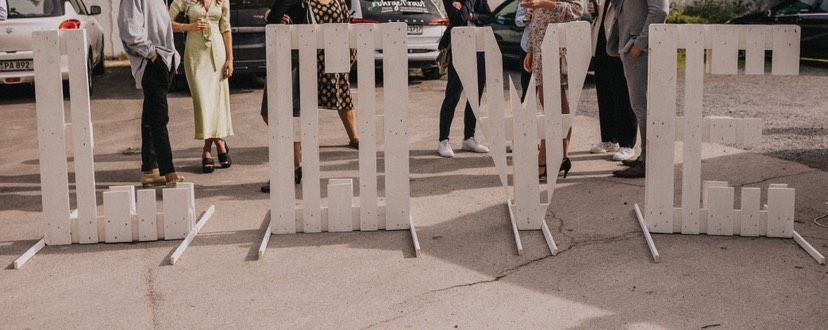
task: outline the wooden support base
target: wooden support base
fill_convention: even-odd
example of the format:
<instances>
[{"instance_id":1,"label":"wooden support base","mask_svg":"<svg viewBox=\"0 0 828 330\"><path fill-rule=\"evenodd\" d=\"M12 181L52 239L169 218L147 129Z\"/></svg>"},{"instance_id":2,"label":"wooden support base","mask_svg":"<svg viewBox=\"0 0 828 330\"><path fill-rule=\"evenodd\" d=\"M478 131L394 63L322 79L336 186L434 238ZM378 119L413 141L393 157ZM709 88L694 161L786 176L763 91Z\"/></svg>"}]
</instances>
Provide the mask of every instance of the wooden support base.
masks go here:
<instances>
[{"instance_id":1,"label":"wooden support base","mask_svg":"<svg viewBox=\"0 0 828 330\"><path fill-rule=\"evenodd\" d=\"M211 218L215 210L215 206L211 205L202 215L196 224L191 230L172 254L169 260L171 265L175 265L181 257L186 249L203 227Z\"/></svg>"},{"instance_id":2,"label":"wooden support base","mask_svg":"<svg viewBox=\"0 0 828 330\"><path fill-rule=\"evenodd\" d=\"M413 219L413 215L411 215L409 219L409 228L411 235L413 245L415 254L415 257L419 257L420 255L421 250L420 245L416 231L415 226Z\"/></svg>"},{"instance_id":3,"label":"wooden support base","mask_svg":"<svg viewBox=\"0 0 828 330\"><path fill-rule=\"evenodd\" d=\"M793 238L796 243L801 247L820 264L823 265L825 264L825 257L809 243L797 232L793 230Z\"/></svg>"},{"instance_id":4,"label":"wooden support base","mask_svg":"<svg viewBox=\"0 0 828 330\"><path fill-rule=\"evenodd\" d=\"M45 238L42 238L30 248L22 255L14 261L14 269L20 269L24 265L40 251L45 245Z\"/></svg>"},{"instance_id":5,"label":"wooden support base","mask_svg":"<svg viewBox=\"0 0 828 330\"><path fill-rule=\"evenodd\" d=\"M659 254L650 233L644 218L638 205L639 204L634 204L634 208L637 219L641 228L650 251L653 258L654 262L659 262Z\"/></svg>"},{"instance_id":6,"label":"wooden support base","mask_svg":"<svg viewBox=\"0 0 828 330\"><path fill-rule=\"evenodd\" d=\"M523 247L520 236L520 232L515 221L514 210L515 205L514 205L512 200L508 198L507 203L509 213L510 221L516 245L518 255L521 256L523 255ZM551 255L555 256L558 252L558 249L550 230L545 220L542 220L541 231L550 251ZM542 204L542 206L546 206L548 204ZM542 207L542 209L546 209L546 207Z\"/></svg>"}]
</instances>

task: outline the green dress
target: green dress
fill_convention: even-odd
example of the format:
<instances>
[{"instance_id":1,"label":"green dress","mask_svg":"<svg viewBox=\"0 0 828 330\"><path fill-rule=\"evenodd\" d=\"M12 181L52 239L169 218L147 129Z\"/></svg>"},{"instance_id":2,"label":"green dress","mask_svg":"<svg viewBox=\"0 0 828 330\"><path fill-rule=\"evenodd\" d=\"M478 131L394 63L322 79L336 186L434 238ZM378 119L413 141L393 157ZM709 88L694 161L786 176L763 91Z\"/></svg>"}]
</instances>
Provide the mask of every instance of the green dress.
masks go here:
<instances>
[{"instance_id":1,"label":"green dress","mask_svg":"<svg viewBox=\"0 0 828 330\"><path fill-rule=\"evenodd\" d=\"M223 70L226 59L225 47L222 33L230 31L230 20L229 0L213 0L209 8L205 8L200 2L189 0L175 0L170 7L169 11L170 17L176 18L181 12L185 12L191 23L195 23L202 19L206 19L210 25L209 31L188 31L183 59L183 65L192 96L194 110L195 132L195 139L202 140L212 138L222 138L233 135L232 123L230 109L230 96L228 79L223 78Z\"/></svg>"}]
</instances>

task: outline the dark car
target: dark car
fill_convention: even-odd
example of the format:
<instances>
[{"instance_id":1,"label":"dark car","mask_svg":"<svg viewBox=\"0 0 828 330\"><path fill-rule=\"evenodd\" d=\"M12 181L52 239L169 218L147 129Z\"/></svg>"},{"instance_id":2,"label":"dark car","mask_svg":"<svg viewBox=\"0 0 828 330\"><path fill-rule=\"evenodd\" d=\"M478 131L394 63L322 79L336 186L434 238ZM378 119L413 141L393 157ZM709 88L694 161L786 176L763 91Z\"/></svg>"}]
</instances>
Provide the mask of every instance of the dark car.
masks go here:
<instances>
[{"instance_id":1,"label":"dark car","mask_svg":"<svg viewBox=\"0 0 828 330\"><path fill-rule=\"evenodd\" d=\"M736 18L727 23L731 24L792 24L801 26L801 57L828 60L828 0L787 0L763 12L754 13Z\"/></svg>"},{"instance_id":2,"label":"dark car","mask_svg":"<svg viewBox=\"0 0 828 330\"><path fill-rule=\"evenodd\" d=\"M505 62L515 64L519 64L521 51L520 44L524 28L516 25L515 20L516 14L520 0L506 0L493 10L494 19L491 25L497 41L499 45ZM591 21L592 18L585 9L580 20ZM584 7L586 9L587 1L583 0Z\"/></svg>"},{"instance_id":3,"label":"dark car","mask_svg":"<svg viewBox=\"0 0 828 330\"><path fill-rule=\"evenodd\" d=\"M263 17L273 0L230 0L230 19L233 44L234 66L234 76L251 75L264 77L266 70L265 29L266 23ZM183 57L186 38L186 33L175 33L175 44L177 50ZM185 84L184 70L179 70L176 76L176 88L182 88ZM167 0L168 6L173 0Z\"/></svg>"}]
</instances>

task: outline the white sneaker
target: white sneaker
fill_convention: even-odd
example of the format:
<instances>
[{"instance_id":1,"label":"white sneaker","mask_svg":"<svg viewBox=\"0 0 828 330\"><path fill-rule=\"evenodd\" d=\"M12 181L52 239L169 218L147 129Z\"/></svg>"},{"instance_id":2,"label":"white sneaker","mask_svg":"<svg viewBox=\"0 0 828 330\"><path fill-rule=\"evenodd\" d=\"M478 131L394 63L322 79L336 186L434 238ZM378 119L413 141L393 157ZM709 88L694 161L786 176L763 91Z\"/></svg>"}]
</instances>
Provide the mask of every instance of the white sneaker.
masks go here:
<instances>
[{"instance_id":1,"label":"white sneaker","mask_svg":"<svg viewBox=\"0 0 828 330\"><path fill-rule=\"evenodd\" d=\"M600 142L591 148L590 151L592 153L598 153L615 152L619 150L619 144L610 142Z\"/></svg>"},{"instance_id":2,"label":"white sneaker","mask_svg":"<svg viewBox=\"0 0 828 330\"><path fill-rule=\"evenodd\" d=\"M448 139L447 139L440 141L438 145L437 152L441 157L449 158L453 158L454 157L454 153Z\"/></svg>"},{"instance_id":3,"label":"white sneaker","mask_svg":"<svg viewBox=\"0 0 828 330\"><path fill-rule=\"evenodd\" d=\"M618 151L613 154L612 159L617 161L621 161L631 159L635 155L635 151L631 148L621 147Z\"/></svg>"},{"instance_id":4,"label":"white sneaker","mask_svg":"<svg viewBox=\"0 0 828 330\"><path fill-rule=\"evenodd\" d=\"M483 145L476 141L475 137L471 137L463 141L462 145L461 150L474 152L477 153L487 153L489 152L489 148Z\"/></svg>"}]
</instances>

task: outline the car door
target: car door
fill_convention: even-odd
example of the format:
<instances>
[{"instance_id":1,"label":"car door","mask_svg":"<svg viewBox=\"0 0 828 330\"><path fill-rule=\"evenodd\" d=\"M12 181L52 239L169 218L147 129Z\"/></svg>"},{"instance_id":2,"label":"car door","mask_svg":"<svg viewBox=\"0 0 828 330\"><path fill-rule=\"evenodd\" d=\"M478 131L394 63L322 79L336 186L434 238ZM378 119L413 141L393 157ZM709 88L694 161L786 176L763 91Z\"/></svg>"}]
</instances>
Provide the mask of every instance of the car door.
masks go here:
<instances>
[{"instance_id":1,"label":"car door","mask_svg":"<svg viewBox=\"0 0 828 330\"><path fill-rule=\"evenodd\" d=\"M804 57L822 59L828 59L828 0L821 0L817 7L812 11L808 13L803 13L799 15L798 23L801 28L802 37L801 50L801 56Z\"/></svg>"},{"instance_id":2,"label":"car door","mask_svg":"<svg viewBox=\"0 0 828 330\"><path fill-rule=\"evenodd\" d=\"M262 73L266 71L266 64L265 29L266 23L264 15L268 9L273 0L230 0L231 16L231 26L233 38L234 66L238 73Z\"/></svg>"},{"instance_id":3,"label":"car door","mask_svg":"<svg viewBox=\"0 0 828 330\"><path fill-rule=\"evenodd\" d=\"M520 44L524 28L515 26L515 17L519 2L518 0L508 0L495 9L493 22L491 26L504 58L508 60L519 60L521 51Z\"/></svg>"}]
</instances>

